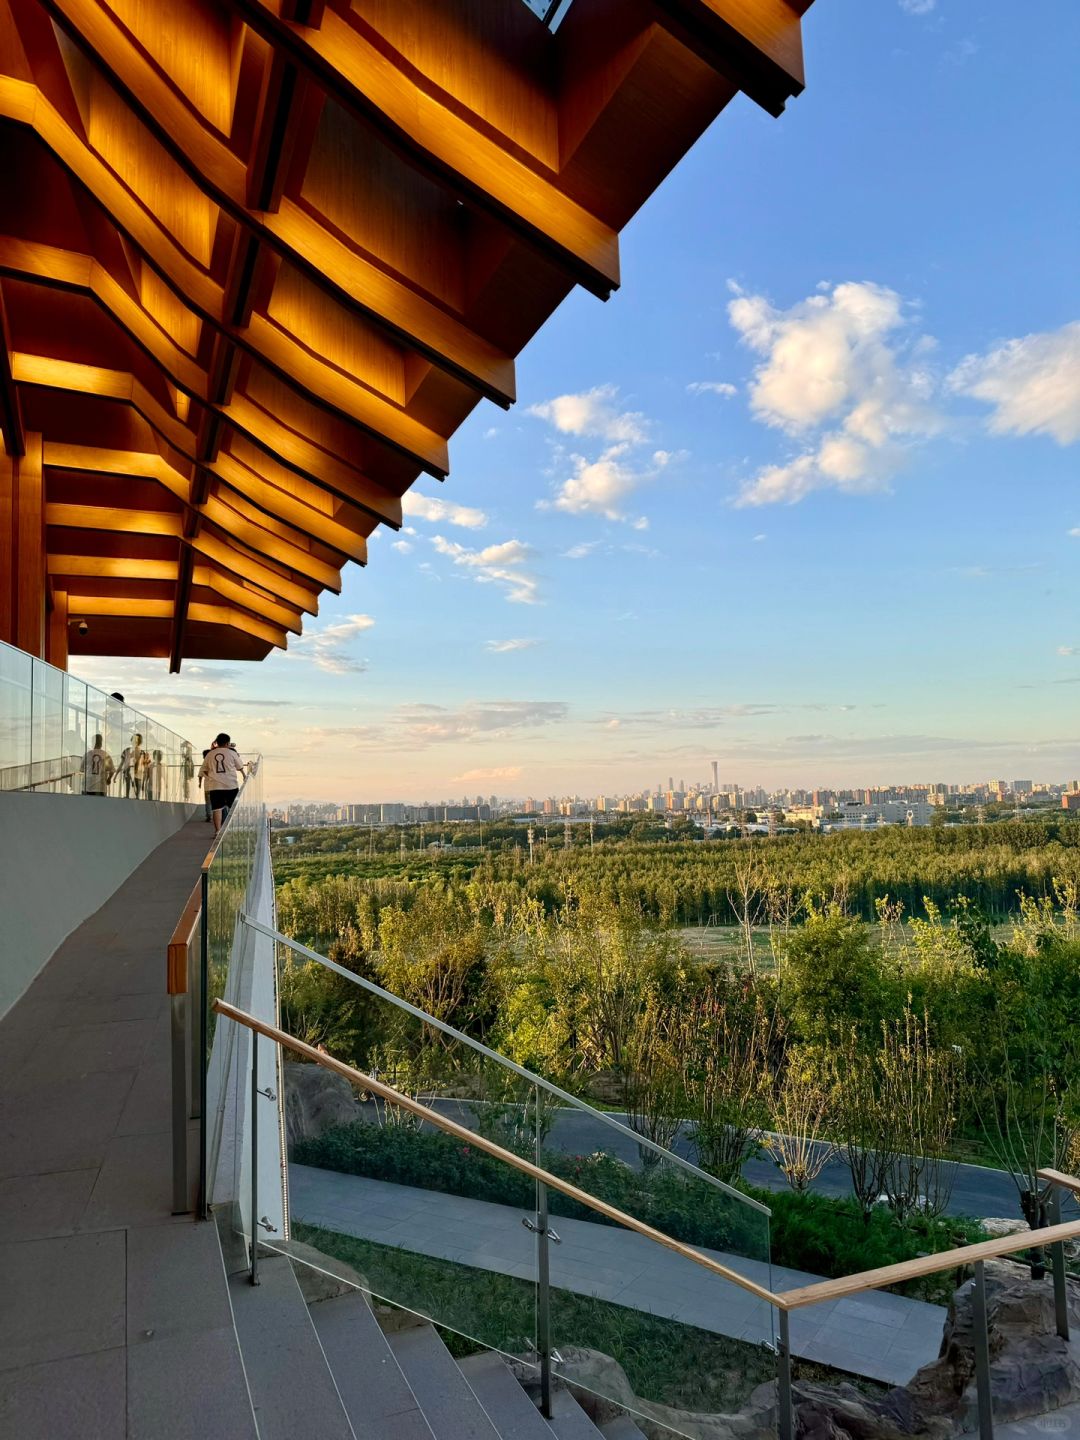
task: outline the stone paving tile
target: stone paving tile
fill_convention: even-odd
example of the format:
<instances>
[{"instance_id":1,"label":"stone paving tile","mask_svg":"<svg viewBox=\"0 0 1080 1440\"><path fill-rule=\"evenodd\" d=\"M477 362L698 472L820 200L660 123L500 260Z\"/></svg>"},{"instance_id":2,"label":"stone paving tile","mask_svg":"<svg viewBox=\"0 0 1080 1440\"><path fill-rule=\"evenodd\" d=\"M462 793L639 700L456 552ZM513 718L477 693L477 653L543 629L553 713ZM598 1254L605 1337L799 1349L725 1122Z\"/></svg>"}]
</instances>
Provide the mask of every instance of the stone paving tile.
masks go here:
<instances>
[{"instance_id":1,"label":"stone paving tile","mask_svg":"<svg viewBox=\"0 0 1080 1440\"><path fill-rule=\"evenodd\" d=\"M5 1302L0 1312L0 1369L10 1369L121 1346L125 1339L125 1300L126 1238L122 1229L98 1234L47 1238L0 1245L0 1273L3 1277Z\"/></svg>"},{"instance_id":2,"label":"stone paving tile","mask_svg":"<svg viewBox=\"0 0 1080 1440\"><path fill-rule=\"evenodd\" d=\"M74 1088L67 1080L44 1087L30 1096L0 1101L0 1177L62 1171L99 1166L118 1122L133 1081L132 1072L108 1071L86 1077Z\"/></svg>"},{"instance_id":3,"label":"stone paving tile","mask_svg":"<svg viewBox=\"0 0 1080 1440\"><path fill-rule=\"evenodd\" d=\"M87 1440L120 1440L125 1434L126 1391L126 1361L124 1349L114 1349L0 1372L0 1435L19 1440L59 1440L63 1437L83 1437Z\"/></svg>"},{"instance_id":4,"label":"stone paving tile","mask_svg":"<svg viewBox=\"0 0 1080 1440\"><path fill-rule=\"evenodd\" d=\"M73 1233L87 1202L97 1175L95 1168L24 1175L0 1179L0 1233L6 1241L30 1240Z\"/></svg>"}]
</instances>

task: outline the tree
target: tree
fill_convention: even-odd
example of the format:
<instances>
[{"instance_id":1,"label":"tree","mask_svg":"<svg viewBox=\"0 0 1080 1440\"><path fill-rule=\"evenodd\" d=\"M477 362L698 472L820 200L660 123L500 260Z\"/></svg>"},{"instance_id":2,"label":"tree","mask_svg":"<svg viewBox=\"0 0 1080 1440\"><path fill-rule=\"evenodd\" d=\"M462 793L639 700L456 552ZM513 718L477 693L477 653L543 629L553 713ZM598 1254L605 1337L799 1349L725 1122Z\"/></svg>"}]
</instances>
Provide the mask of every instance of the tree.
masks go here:
<instances>
[{"instance_id":1,"label":"tree","mask_svg":"<svg viewBox=\"0 0 1080 1440\"><path fill-rule=\"evenodd\" d=\"M678 1039L684 1090L688 1104L692 1137L701 1167L729 1184L738 1179L745 1159L757 1148L768 1120L771 1083L771 1052L778 1039L779 1017L747 977L736 978L720 969L710 972L689 996L682 1013Z\"/></svg>"},{"instance_id":2,"label":"tree","mask_svg":"<svg viewBox=\"0 0 1080 1440\"><path fill-rule=\"evenodd\" d=\"M948 1205L957 1165L945 1158L956 1123L960 1083L960 1061L955 1050L934 1047L927 1016L915 1014L908 1001L899 1020L882 1023L882 1043L877 1059L880 1089L881 1145L888 1158L882 1170L882 1188L889 1206L901 1221L918 1212L939 1215Z\"/></svg>"},{"instance_id":3,"label":"tree","mask_svg":"<svg viewBox=\"0 0 1080 1440\"><path fill-rule=\"evenodd\" d=\"M835 1144L825 1137L835 1118L835 1067L831 1050L794 1047L788 1053L782 1079L771 1104L771 1133L764 1138L763 1145L793 1190L802 1194L817 1179L836 1152Z\"/></svg>"}]
</instances>

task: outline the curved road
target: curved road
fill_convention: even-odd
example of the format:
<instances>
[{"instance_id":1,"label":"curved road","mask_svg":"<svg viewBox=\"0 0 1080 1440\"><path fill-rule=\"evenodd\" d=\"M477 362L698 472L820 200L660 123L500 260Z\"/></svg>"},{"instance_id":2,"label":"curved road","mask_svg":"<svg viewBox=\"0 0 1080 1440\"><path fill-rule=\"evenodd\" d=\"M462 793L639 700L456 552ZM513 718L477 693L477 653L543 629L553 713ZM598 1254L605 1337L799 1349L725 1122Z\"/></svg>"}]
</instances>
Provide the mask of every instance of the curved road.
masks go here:
<instances>
[{"instance_id":1,"label":"curved road","mask_svg":"<svg viewBox=\"0 0 1080 1440\"><path fill-rule=\"evenodd\" d=\"M1010 1174L993 1168L957 1163L952 1195L945 1213L976 1218L1021 1218L1017 1188ZM546 1143L549 1147L573 1154L587 1154L603 1149L629 1164L639 1164L637 1145L591 1112L568 1109L558 1110ZM763 1189L782 1191L788 1187L778 1167L765 1155L749 1160L742 1171L746 1181ZM845 1196L852 1194L848 1169L842 1160L832 1159L812 1187L817 1194ZM471 1130L476 1128L475 1115L467 1103L440 1099L435 1105ZM683 1158L693 1159L693 1150L684 1127L671 1148ZM1080 1218L1080 1209L1074 1196L1063 1200L1063 1218ZM625 1124L624 1115L612 1116Z\"/></svg>"}]
</instances>

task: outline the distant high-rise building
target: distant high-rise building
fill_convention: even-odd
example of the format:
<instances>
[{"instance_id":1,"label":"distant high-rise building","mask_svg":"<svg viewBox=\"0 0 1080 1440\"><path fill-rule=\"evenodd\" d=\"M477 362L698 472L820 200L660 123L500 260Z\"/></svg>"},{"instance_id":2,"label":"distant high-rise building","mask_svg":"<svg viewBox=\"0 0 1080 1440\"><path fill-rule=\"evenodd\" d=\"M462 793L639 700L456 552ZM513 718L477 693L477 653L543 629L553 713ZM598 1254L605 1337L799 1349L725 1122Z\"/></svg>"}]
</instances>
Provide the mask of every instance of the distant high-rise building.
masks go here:
<instances>
[{"instance_id":1,"label":"distant high-rise building","mask_svg":"<svg viewBox=\"0 0 1080 1440\"><path fill-rule=\"evenodd\" d=\"M712 775L712 789L715 794L719 788L718 775L718 761L714 759L711 763Z\"/></svg>"}]
</instances>

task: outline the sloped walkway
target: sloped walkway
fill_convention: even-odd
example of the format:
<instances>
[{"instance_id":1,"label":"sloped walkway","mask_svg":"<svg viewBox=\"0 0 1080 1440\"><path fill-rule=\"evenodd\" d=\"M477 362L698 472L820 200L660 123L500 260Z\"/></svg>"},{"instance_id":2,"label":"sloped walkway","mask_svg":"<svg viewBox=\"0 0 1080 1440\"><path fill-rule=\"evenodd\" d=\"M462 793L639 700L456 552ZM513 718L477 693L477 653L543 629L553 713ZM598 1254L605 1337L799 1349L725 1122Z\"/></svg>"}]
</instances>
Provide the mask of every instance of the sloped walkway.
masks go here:
<instances>
[{"instance_id":1,"label":"sloped walkway","mask_svg":"<svg viewBox=\"0 0 1080 1440\"><path fill-rule=\"evenodd\" d=\"M520 1209L290 1163L290 1202L293 1219L427 1255L526 1279L535 1279L535 1238L523 1227ZM758 1342L772 1340L772 1307L642 1236L619 1228L553 1216L560 1243L549 1248L552 1285L740 1339ZM803 1358L889 1384L905 1384L919 1367L938 1357L945 1316L944 1308L882 1292L872 1292L795 1311L791 1317L792 1350ZM821 1277L713 1251L704 1252L767 1288L786 1289L814 1283Z\"/></svg>"},{"instance_id":2,"label":"sloped walkway","mask_svg":"<svg viewBox=\"0 0 1080 1440\"><path fill-rule=\"evenodd\" d=\"M74 1436L103 1440L254 1436L254 1428L214 1226L171 1215L169 1005L165 990L165 948L208 846L209 826L194 820L157 848L103 907L64 942L29 991L0 1024L0 1434L30 1440ZM57 864L56 885L64 885L63 862L43 855L42 864Z\"/></svg>"}]
</instances>

